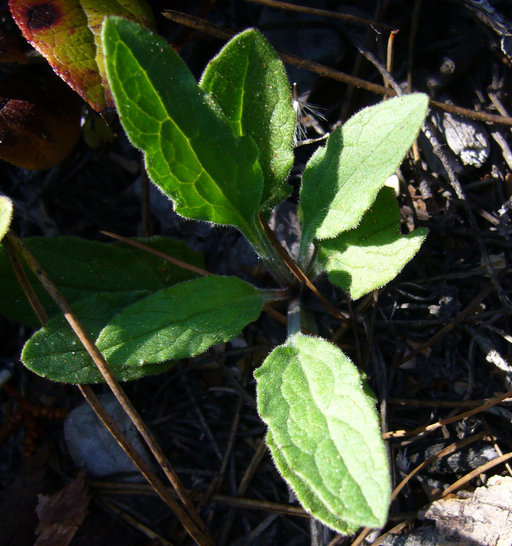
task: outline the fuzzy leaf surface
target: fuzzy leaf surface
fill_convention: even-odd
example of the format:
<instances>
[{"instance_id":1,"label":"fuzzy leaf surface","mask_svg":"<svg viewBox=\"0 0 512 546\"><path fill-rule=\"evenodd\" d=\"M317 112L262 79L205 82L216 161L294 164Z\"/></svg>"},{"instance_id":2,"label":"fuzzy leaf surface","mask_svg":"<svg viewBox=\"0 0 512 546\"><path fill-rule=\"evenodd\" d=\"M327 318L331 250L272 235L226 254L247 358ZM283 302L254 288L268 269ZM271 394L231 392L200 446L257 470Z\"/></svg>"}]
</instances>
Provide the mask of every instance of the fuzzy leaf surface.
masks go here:
<instances>
[{"instance_id":1,"label":"fuzzy leaf surface","mask_svg":"<svg viewBox=\"0 0 512 546\"><path fill-rule=\"evenodd\" d=\"M176 212L188 218L236 226L246 235L252 231L251 224L259 208L263 186L263 175L258 162L258 149L250 137L236 138L228 121L219 111L213 108L207 94L199 88L193 76L183 61L164 39L133 23L117 18L108 18L103 27L103 39L108 77L124 129L134 146L144 151L147 171L155 184L173 200Z\"/></svg>"},{"instance_id":2,"label":"fuzzy leaf surface","mask_svg":"<svg viewBox=\"0 0 512 546\"><path fill-rule=\"evenodd\" d=\"M293 108L289 82L283 64L270 44L260 32L250 29L234 37L207 66L200 82L201 88L211 94L212 98L229 120L236 136L248 135L253 138L259 148L259 162L265 178L262 200L264 208L270 208L282 201L290 194L292 188L285 183L293 162L293 143L296 115Z\"/></svg>"},{"instance_id":3,"label":"fuzzy leaf surface","mask_svg":"<svg viewBox=\"0 0 512 546\"><path fill-rule=\"evenodd\" d=\"M134 290L144 290L155 291L172 284L191 278L195 276L161 259L125 245L111 244L70 237L32 237L23 241L70 303L90 296L99 292L114 292ZM14 275L4 248L0 244L0 313L14 320L37 327L39 323ZM204 266L201 255L191 250L182 242L163 237L142 240L146 244L154 247L171 255L200 267ZM31 272L27 270L27 275L48 314L52 316L59 312L57 307Z\"/></svg>"},{"instance_id":4,"label":"fuzzy leaf surface","mask_svg":"<svg viewBox=\"0 0 512 546\"><path fill-rule=\"evenodd\" d=\"M395 172L417 136L427 112L428 98L425 94L412 94L390 99L362 110L331 134L325 146L318 149L307 164L303 176L300 200L300 209L302 217L302 247L307 247L315 239L329 239L357 226L366 210L370 207L388 177Z\"/></svg>"},{"instance_id":5,"label":"fuzzy leaf surface","mask_svg":"<svg viewBox=\"0 0 512 546\"><path fill-rule=\"evenodd\" d=\"M302 478L300 474L287 461L283 455L279 445L275 443L272 434L269 429L266 438L266 443L271 452L273 460L280 474L285 478L296 494L303 507L317 519L321 521L326 525L344 535L350 535L355 533L360 525L348 523L341 518L335 515L323 502L321 497L313 492L311 488Z\"/></svg>"},{"instance_id":6,"label":"fuzzy leaf surface","mask_svg":"<svg viewBox=\"0 0 512 546\"><path fill-rule=\"evenodd\" d=\"M186 358L200 354L216 343L227 341L238 335L246 325L257 319L263 307L264 297L258 289L236 277L222 277L213 275L185 282L157 292L124 309L102 331L97 341L97 346L111 364L140 366L170 359Z\"/></svg>"},{"instance_id":7,"label":"fuzzy leaf surface","mask_svg":"<svg viewBox=\"0 0 512 546\"><path fill-rule=\"evenodd\" d=\"M322 339L295 333L285 344L275 348L256 372L258 413L267 425L270 434L269 445L279 470L294 489L304 508L327 525L345 534L360 526L379 527L385 523L390 497L390 481L385 449L381 438L374 400L367 390L356 367L338 348Z\"/></svg>"},{"instance_id":8,"label":"fuzzy leaf surface","mask_svg":"<svg viewBox=\"0 0 512 546\"><path fill-rule=\"evenodd\" d=\"M7 232L10 226L12 220L13 210L13 203L8 197L4 196L0 196L0 242Z\"/></svg>"},{"instance_id":9,"label":"fuzzy leaf surface","mask_svg":"<svg viewBox=\"0 0 512 546\"><path fill-rule=\"evenodd\" d=\"M22 353L22 362L26 367L39 375L54 381L76 384L81 383L95 383L102 382L103 378L90 357L61 313L51 319L44 327L36 332L26 343ZM146 296L148 292L138 291L101 293L79 301L73 304L73 310L92 339L96 339L106 323L125 307ZM117 365L111 367L119 380L127 380L139 378L151 372L138 367Z\"/></svg>"},{"instance_id":10,"label":"fuzzy leaf surface","mask_svg":"<svg viewBox=\"0 0 512 546\"><path fill-rule=\"evenodd\" d=\"M427 235L427 229L420 228L407 235L402 235L399 228L400 212L392 189L384 187L371 208L367 211L359 225L354 229L344 232L336 238L323 241L319 243L318 262L320 269L327 271L330 281L344 290L353 299L359 298L371 291L383 286L393 279L416 254Z\"/></svg>"}]
</instances>

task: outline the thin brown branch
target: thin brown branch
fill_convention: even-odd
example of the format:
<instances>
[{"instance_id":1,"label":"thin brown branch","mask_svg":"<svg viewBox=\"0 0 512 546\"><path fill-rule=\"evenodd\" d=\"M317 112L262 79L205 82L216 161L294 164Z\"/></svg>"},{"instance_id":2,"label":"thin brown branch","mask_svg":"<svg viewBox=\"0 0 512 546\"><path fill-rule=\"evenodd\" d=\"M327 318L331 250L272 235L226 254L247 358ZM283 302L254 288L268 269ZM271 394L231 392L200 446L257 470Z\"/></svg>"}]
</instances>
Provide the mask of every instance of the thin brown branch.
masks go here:
<instances>
[{"instance_id":1,"label":"thin brown branch","mask_svg":"<svg viewBox=\"0 0 512 546\"><path fill-rule=\"evenodd\" d=\"M133 446L105 409L90 386L86 385L78 385L78 388L85 399L103 424L153 489L181 521L185 528L191 527L190 535L196 540L202 540L202 531L194 530L195 523L191 521L188 515L173 496L170 489L165 487L143 458ZM211 542L203 541L202 544L212 544Z\"/></svg>"},{"instance_id":2,"label":"thin brown branch","mask_svg":"<svg viewBox=\"0 0 512 546\"><path fill-rule=\"evenodd\" d=\"M367 81L336 70L316 62L307 60L294 55L277 52L284 62L324 77L328 78L369 91L382 96L397 96L395 91L384 86ZM184 13L172 10L165 10L163 15L174 22L194 28L206 34L225 40L230 39L238 32ZM512 126L512 117L481 112L441 102L430 100L429 105L433 108L484 122Z\"/></svg>"},{"instance_id":3,"label":"thin brown branch","mask_svg":"<svg viewBox=\"0 0 512 546\"><path fill-rule=\"evenodd\" d=\"M44 325L50 319L27 276L20 259L9 236L6 236L2 242L11 266L15 274L16 278L33 310L41 324Z\"/></svg>"},{"instance_id":4,"label":"thin brown branch","mask_svg":"<svg viewBox=\"0 0 512 546\"><path fill-rule=\"evenodd\" d=\"M100 233L129 245L140 249L148 253L161 258L181 268L202 276L207 276L212 274L208 271L183 261L173 257L163 252L153 248L148 245L132 239L106 231L101 230Z\"/></svg>"},{"instance_id":5,"label":"thin brown branch","mask_svg":"<svg viewBox=\"0 0 512 546\"><path fill-rule=\"evenodd\" d=\"M442 492L441 497L445 497L461 487L479 475L486 472L492 468L509 460L512 459L512 452L509 452L490 461L478 467L455 482Z\"/></svg>"},{"instance_id":6,"label":"thin brown branch","mask_svg":"<svg viewBox=\"0 0 512 546\"><path fill-rule=\"evenodd\" d=\"M233 497L226 495L217 494L212 496L211 501L216 502L235 507L247 509L266 511L279 514L296 516L310 518L311 516L301 507L286 505L277 503L237 497Z\"/></svg>"},{"instance_id":7,"label":"thin brown branch","mask_svg":"<svg viewBox=\"0 0 512 546\"><path fill-rule=\"evenodd\" d=\"M504 401L512 396L512 390L491 399L478 407L467 411L438 421L429 425L423 425L412 430L408 431L391 431L382 435L384 439L409 437L426 434L457 421L465 419L479 413Z\"/></svg>"},{"instance_id":8,"label":"thin brown branch","mask_svg":"<svg viewBox=\"0 0 512 546\"><path fill-rule=\"evenodd\" d=\"M321 294L315 286L291 257L281 244L274 233L260 215L260 223L268 238L286 265L297 279L300 282L305 284L323 303L331 315L339 319L344 321L345 317Z\"/></svg>"},{"instance_id":9,"label":"thin brown branch","mask_svg":"<svg viewBox=\"0 0 512 546\"><path fill-rule=\"evenodd\" d=\"M320 16L342 20L356 24L389 30L393 27L389 26L391 25L370 19L361 17L355 15L342 13L329 10L314 8L276 0L245 0L249 2L263 5L277 9Z\"/></svg>"},{"instance_id":10,"label":"thin brown branch","mask_svg":"<svg viewBox=\"0 0 512 546\"><path fill-rule=\"evenodd\" d=\"M457 451L470 444L483 438L486 433L485 432L481 432L457 442L452 443L439 451L422 462L406 475L403 479L394 489L390 498L391 503L405 486L418 472L432 463L444 457Z\"/></svg>"}]
</instances>

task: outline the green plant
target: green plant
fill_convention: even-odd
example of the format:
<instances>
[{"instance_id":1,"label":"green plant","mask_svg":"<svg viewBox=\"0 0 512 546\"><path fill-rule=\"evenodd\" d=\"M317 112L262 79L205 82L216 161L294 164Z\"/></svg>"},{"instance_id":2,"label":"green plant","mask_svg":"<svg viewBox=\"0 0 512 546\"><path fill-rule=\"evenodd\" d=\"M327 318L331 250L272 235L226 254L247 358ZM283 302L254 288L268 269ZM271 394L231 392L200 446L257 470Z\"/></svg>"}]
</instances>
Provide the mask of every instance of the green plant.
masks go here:
<instances>
[{"instance_id":1,"label":"green plant","mask_svg":"<svg viewBox=\"0 0 512 546\"><path fill-rule=\"evenodd\" d=\"M392 190L384 186L387 178L395 171L415 139L425 118L428 102L426 95L416 94L395 98L361 111L334 132L310 159L303 174L299 207L302 235L296 263L274 242L264 221L270 210L291 194L286 179L293 162L295 118L286 72L276 53L259 32L250 29L233 38L207 66L199 85L181 59L164 40L143 27L119 18L106 19L102 35L108 79L119 115L130 141L144 152L146 168L153 182L173 201L176 212L190 219L235 226L248 239L281 286L281 290L261 290L235 277L176 278L176 268L171 271L154 258L145 259L140 251L71 239L26 241L36 256L51 266L79 318L120 381L169 370L175 359L197 356L214 344L234 338L261 313L265 301L291 298L287 341L273 350L256 372L258 412L268 427L267 443L279 471L294 490L301 503L315 517L341 533L352 534L359 526L378 527L385 523L390 495L389 472L373 397L356 367L340 349L326 340L301 333L299 280L326 270L331 281L355 299L391 281L418 250L427 233L422 228L403 237L399 230L399 210ZM55 313L52 319L27 342L21 356L26 367L53 380L82 384L102 381L100 373L61 315ZM189 252L169 239L156 239L147 243L173 255ZM124 270L120 283L95 278L112 266ZM0 309L7 314L16 297L14 285L0 302ZM6 257L0 253L0 277L10 283ZM20 305L17 312L20 320L32 321L31 310ZM68 266L71 259L83 264L76 270Z\"/></svg>"}]
</instances>

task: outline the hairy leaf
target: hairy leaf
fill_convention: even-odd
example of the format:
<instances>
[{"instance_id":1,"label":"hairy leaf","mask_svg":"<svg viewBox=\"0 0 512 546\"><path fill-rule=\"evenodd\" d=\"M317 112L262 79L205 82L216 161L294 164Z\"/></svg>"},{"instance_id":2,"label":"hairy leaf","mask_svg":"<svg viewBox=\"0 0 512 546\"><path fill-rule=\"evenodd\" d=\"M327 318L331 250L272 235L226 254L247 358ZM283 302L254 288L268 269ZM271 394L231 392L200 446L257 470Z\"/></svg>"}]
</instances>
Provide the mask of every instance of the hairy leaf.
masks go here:
<instances>
[{"instance_id":1,"label":"hairy leaf","mask_svg":"<svg viewBox=\"0 0 512 546\"><path fill-rule=\"evenodd\" d=\"M146 290L155 291L169 285L193 277L194 275L153 256L130 247L91 241L70 237L45 238L36 236L23 241L70 303L100 292L113 292L133 290ZM39 322L19 286L3 247L0 247L0 313L12 319L37 327ZM203 263L201 256L187 247L184 243L163 237L142 241L146 244L155 247L175 257L201 267ZM31 273L26 272L50 317L59 311L39 282Z\"/></svg>"},{"instance_id":2,"label":"hairy leaf","mask_svg":"<svg viewBox=\"0 0 512 546\"><path fill-rule=\"evenodd\" d=\"M295 334L285 344L274 349L256 372L258 410L270 433L268 443L277 465L283 476L294 489L301 503L315 517L342 533L350 533L360 526L378 527L383 525L386 519L390 495L390 481L385 449L380 434L374 400L368 393L355 366L338 348L322 339Z\"/></svg>"},{"instance_id":3,"label":"hairy leaf","mask_svg":"<svg viewBox=\"0 0 512 546\"><path fill-rule=\"evenodd\" d=\"M227 119L213 108L207 94L199 88L193 76L183 61L164 39L139 26L119 18L108 18L103 27L103 42L106 55L107 74L123 125L132 143L144 151L147 171L155 184L174 201L175 211L187 218L237 226L249 238L252 231L251 225L260 205L263 183L263 176L258 161L257 147L250 137L236 138Z\"/></svg>"},{"instance_id":4,"label":"hairy leaf","mask_svg":"<svg viewBox=\"0 0 512 546\"><path fill-rule=\"evenodd\" d=\"M427 229L420 228L404 237L399 230L400 213L392 188L383 188L372 206L366 213L357 227L340 235L334 239L321 241L319 245L318 262L320 268L327 270L330 281L351 295L352 300L359 298L371 291L381 287L393 279L414 256L426 237Z\"/></svg>"},{"instance_id":5,"label":"hairy leaf","mask_svg":"<svg viewBox=\"0 0 512 546\"><path fill-rule=\"evenodd\" d=\"M264 208L270 208L285 199L290 193L292 188L285 183L293 162L293 140L296 118L292 103L289 81L283 64L272 47L260 32L250 29L234 37L207 66L200 83L201 88L210 93L213 99L229 120L236 136L248 135L253 138L259 148L259 162L265 178L262 200Z\"/></svg>"},{"instance_id":6,"label":"hairy leaf","mask_svg":"<svg viewBox=\"0 0 512 546\"><path fill-rule=\"evenodd\" d=\"M370 207L386 180L398 167L417 136L425 117L429 98L422 94L412 94L387 100L374 106L363 109L330 135L326 146L318 149L307 164L302 181L300 204L302 219L302 252L315 239L333 238L343 232L357 226L366 210Z\"/></svg>"},{"instance_id":7,"label":"hairy leaf","mask_svg":"<svg viewBox=\"0 0 512 546\"><path fill-rule=\"evenodd\" d=\"M103 378L90 357L62 314L53 318L27 341L22 352L22 362L26 367L39 375L55 381L75 384L84 383L95 383L102 382ZM105 324L125 307L146 296L148 292L138 291L101 293L79 301L73 304L73 309L81 323L92 339L96 339ZM135 379L150 373L156 373L153 366L146 370L140 367L118 365L111 367L119 380L126 380ZM171 366L162 367L157 371L164 371Z\"/></svg>"},{"instance_id":8,"label":"hairy leaf","mask_svg":"<svg viewBox=\"0 0 512 546\"><path fill-rule=\"evenodd\" d=\"M350 535L356 532L360 525L346 522L342 517L339 517L334 513L324 503L321 496L314 494L311 487L302 479L300 472L297 472L294 467L287 462L283 455L279 445L275 443L272 434L269 429L266 438L266 443L270 450L274 462L278 470L290 485L305 509L324 524L344 535Z\"/></svg>"},{"instance_id":9,"label":"hairy leaf","mask_svg":"<svg viewBox=\"0 0 512 546\"><path fill-rule=\"evenodd\" d=\"M113 319L102 331L97 341L97 346L111 364L141 366L169 359L187 358L200 354L216 343L229 340L238 335L246 325L257 319L263 307L264 297L256 288L236 277L221 277L212 275L178 284L155 293L126 308Z\"/></svg>"}]
</instances>

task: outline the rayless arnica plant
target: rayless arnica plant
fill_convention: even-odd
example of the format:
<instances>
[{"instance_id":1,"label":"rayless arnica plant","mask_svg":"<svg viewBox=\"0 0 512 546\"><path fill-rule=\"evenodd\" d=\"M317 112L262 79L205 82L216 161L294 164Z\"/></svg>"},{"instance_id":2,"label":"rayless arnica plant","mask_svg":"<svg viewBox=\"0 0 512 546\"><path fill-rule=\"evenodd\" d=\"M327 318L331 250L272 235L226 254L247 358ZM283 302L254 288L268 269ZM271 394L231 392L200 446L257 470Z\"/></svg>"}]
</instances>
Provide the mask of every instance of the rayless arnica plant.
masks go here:
<instances>
[{"instance_id":1,"label":"rayless arnica plant","mask_svg":"<svg viewBox=\"0 0 512 546\"><path fill-rule=\"evenodd\" d=\"M102 36L108 79L123 127L134 146L143 151L147 171L154 184L173 201L175 211L185 218L236 227L248 240L280 286L262 290L236 277L210 276L180 278L162 270L162 263L134 249L66 238L26 241L31 250L58 262L55 276L79 317L119 380L125 381L168 370L176 359L195 357L217 343L232 339L261 314L264 302L288 295L290 302L287 340L273 350L256 371L258 412L268 428L266 440L276 466L305 509L323 523L342 534L353 534L360 526L381 527L386 521L390 496L390 476L374 398L355 365L337 346L319 337L302 334L299 285L322 272L354 300L392 280L419 249L427 233L422 228L403 236L399 228L400 216L393 190L385 186L386 179L397 169L418 134L426 115L428 100L422 93L396 97L361 111L329 135L325 145L317 148L303 172L298 209L301 226L300 251L293 259L280 248L265 222L271 211L292 193L286 180L292 166L296 117L286 72L275 51L257 30L248 30L234 37L207 66L199 84L176 52L159 35L125 19L113 17L104 21ZM54 311L54 317L25 344L21 360L29 369L52 380L78 384L101 382L101 375L61 315ZM190 261L196 259L179 244L158 238L147 244ZM73 262L82 263L76 277L70 278Z\"/></svg>"}]
</instances>

